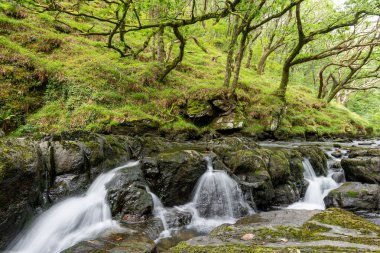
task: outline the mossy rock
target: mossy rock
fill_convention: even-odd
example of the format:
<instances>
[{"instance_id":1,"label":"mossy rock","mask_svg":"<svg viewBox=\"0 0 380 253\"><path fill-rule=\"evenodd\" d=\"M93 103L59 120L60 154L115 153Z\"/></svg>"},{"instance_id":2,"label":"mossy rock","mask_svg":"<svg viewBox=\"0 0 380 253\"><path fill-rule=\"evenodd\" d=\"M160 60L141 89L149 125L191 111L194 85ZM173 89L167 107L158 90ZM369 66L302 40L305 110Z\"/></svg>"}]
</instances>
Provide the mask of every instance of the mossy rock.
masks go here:
<instances>
[{"instance_id":1,"label":"mossy rock","mask_svg":"<svg viewBox=\"0 0 380 253\"><path fill-rule=\"evenodd\" d=\"M186 108L186 113L189 118L198 119L205 117L209 117L213 116L214 112L213 111L212 106L208 101L191 99L187 101Z\"/></svg>"},{"instance_id":2,"label":"mossy rock","mask_svg":"<svg viewBox=\"0 0 380 253\"><path fill-rule=\"evenodd\" d=\"M380 205L380 186L377 184L364 184L357 182L346 182L337 189L335 189L328 194L325 199L326 206L331 207L349 208L369 210L375 210L379 209Z\"/></svg>"}]
</instances>

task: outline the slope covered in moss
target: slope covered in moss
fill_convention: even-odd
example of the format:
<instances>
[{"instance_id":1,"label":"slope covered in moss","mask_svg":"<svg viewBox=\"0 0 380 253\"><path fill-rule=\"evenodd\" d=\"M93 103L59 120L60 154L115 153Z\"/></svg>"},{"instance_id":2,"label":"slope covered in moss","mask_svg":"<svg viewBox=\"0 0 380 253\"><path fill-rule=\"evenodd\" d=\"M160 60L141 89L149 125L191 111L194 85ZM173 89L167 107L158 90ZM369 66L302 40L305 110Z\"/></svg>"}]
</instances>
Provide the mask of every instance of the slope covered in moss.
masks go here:
<instances>
[{"instance_id":1,"label":"slope covered in moss","mask_svg":"<svg viewBox=\"0 0 380 253\"><path fill-rule=\"evenodd\" d=\"M0 118L4 130L15 135L32 134L38 132L58 134L65 131L83 130L97 132L127 132L131 130L151 130L173 136L183 133L189 138L195 138L206 132L214 132L218 129L219 119L225 116L214 111L207 118L207 107L218 101L223 101L228 95L228 90L223 85L226 56L225 47L221 41L223 37L217 34L212 36L200 26L189 28L186 34L205 33L199 41L207 48L208 54L201 50L192 40L188 40L184 61L170 74L164 84L156 81L162 67L157 62L149 60L151 49L147 49L136 59L119 57L117 53L105 47L105 38L97 36L82 36L75 30L55 21L53 15L48 13L38 13L3 2L0 6ZM227 123L236 122L232 130L263 138L274 136L282 138L313 136L335 137L344 136L367 136L380 133L377 127L342 106L333 103L329 104L317 99L312 84L305 83L301 75L295 72L287 97L287 103L284 109L281 101L273 94L279 83L279 65L270 61L265 75L259 76L253 68L242 68L241 82L236 92L236 102L227 113L232 113ZM66 17L65 21L73 27L86 26L83 20ZM281 120L280 126L273 126L279 111L285 115ZM137 34L130 40L137 45L144 41ZM226 27L221 24L217 24L216 30L223 34ZM261 48L255 48L253 62L259 57ZM191 116L206 113L206 117L198 118Z\"/></svg>"}]
</instances>

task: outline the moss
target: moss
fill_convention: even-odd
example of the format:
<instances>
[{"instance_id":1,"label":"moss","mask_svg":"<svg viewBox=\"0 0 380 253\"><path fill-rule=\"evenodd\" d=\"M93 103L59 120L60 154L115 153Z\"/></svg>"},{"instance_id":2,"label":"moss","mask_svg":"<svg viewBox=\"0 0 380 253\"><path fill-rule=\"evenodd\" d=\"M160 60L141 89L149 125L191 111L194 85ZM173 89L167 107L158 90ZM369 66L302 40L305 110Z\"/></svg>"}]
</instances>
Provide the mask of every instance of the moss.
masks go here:
<instances>
[{"instance_id":1,"label":"moss","mask_svg":"<svg viewBox=\"0 0 380 253\"><path fill-rule=\"evenodd\" d=\"M289 253L306 252L310 253L333 252L356 252L354 253L363 252L376 252L366 249L362 250L353 248L346 248L330 246L299 247L286 247L276 248L261 246L253 245L249 246L245 245L233 245L211 246L191 246L184 242L182 242L175 247L169 250L172 253L233 253L237 252L242 253L272 253L270 252L279 253Z\"/></svg>"},{"instance_id":2,"label":"moss","mask_svg":"<svg viewBox=\"0 0 380 253\"><path fill-rule=\"evenodd\" d=\"M365 233L369 231L373 232L380 235L380 227L348 211L342 209L336 208L331 208L313 216L312 220L315 220L327 224L340 226L345 228L354 229L361 231Z\"/></svg>"},{"instance_id":3,"label":"moss","mask_svg":"<svg viewBox=\"0 0 380 253\"><path fill-rule=\"evenodd\" d=\"M359 192L352 191L348 191L346 194L348 197L353 198L357 198L359 196Z\"/></svg>"}]
</instances>

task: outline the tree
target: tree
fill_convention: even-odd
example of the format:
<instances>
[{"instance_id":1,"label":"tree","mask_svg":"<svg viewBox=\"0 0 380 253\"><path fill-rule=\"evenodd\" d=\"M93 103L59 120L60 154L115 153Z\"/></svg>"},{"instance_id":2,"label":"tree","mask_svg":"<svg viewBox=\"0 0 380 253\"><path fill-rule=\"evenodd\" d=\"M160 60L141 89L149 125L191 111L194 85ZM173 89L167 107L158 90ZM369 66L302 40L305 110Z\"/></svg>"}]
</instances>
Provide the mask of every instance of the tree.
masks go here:
<instances>
[{"instance_id":1,"label":"tree","mask_svg":"<svg viewBox=\"0 0 380 253\"><path fill-rule=\"evenodd\" d=\"M304 1L305 0L287 1L280 3L276 1L261 0L257 5L250 1L247 3L240 5L240 12L236 13L233 13L236 17L234 28L231 36L226 65L226 72L224 81L224 85L230 88L231 94L234 94L238 84L241 66L250 33L256 30L272 20L282 17L286 13L296 5ZM236 53L234 66L233 67L233 62L235 50L235 44L238 44L238 49ZM234 68L234 78L231 84L232 70ZM241 41L238 42L239 36Z\"/></svg>"},{"instance_id":2,"label":"tree","mask_svg":"<svg viewBox=\"0 0 380 253\"><path fill-rule=\"evenodd\" d=\"M291 27L290 23L292 20L292 12L289 10L288 14L271 22L267 24L265 28L263 28L265 34L261 38L261 43L263 47L263 51L257 66L257 73L260 75L264 74L266 63L266 61L271 54L281 47L285 45L285 38L289 35L291 31L290 27Z\"/></svg>"},{"instance_id":3,"label":"tree","mask_svg":"<svg viewBox=\"0 0 380 253\"><path fill-rule=\"evenodd\" d=\"M85 30L75 27L81 34L88 36L103 36L107 38L107 47L116 51L122 57L136 57L147 48L152 37L156 37L157 43L157 57L160 62L163 62L164 46L163 36L166 29L171 30L180 43L178 56L171 62L166 63L158 80L163 81L166 77L183 59L186 42L186 39L181 32L181 28L187 26L213 19L217 21L233 12L241 0L228 1L216 1L210 10L203 11L199 15L196 6L197 1L193 0L189 8L188 1L176 1L166 0L157 2L145 0L141 1L125 0L116 0L112 1L106 0L84 0L68 4L64 4L57 0L52 0L47 4L42 0L31 0L34 7L43 12L47 11L56 13L55 16L58 22L65 23L59 19L61 15L67 15L85 19L90 26ZM144 31L149 31L143 44L139 46L134 46L126 40L126 36L137 32L144 34ZM140 16L146 17L148 10L152 10L154 18L142 19ZM162 15L162 11L158 9L157 4L165 7L165 15Z\"/></svg>"},{"instance_id":4,"label":"tree","mask_svg":"<svg viewBox=\"0 0 380 253\"><path fill-rule=\"evenodd\" d=\"M325 98L329 102L333 100L339 93L339 100L344 103L348 96L352 91L365 90L380 88L380 62L378 59L379 55L375 51L375 45L371 45L369 46L355 49L353 52L347 52L343 58L342 56L339 62L332 62L326 65L320 70L319 75L320 84L319 89L318 98ZM375 37L371 40L372 42L379 38L376 33ZM329 69L329 74L324 76L324 73Z\"/></svg>"},{"instance_id":5,"label":"tree","mask_svg":"<svg viewBox=\"0 0 380 253\"><path fill-rule=\"evenodd\" d=\"M289 81L290 69L295 65L326 58L352 49L357 47L361 47L368 44L365 42L356 43L355 36L352 36L352 33L347 33L349 37L335 37L335 44L326 48L304 55L301 54L303 48L310 43L320 39L323 36L331 35L332 32L341 30L342 31L350 31L349 28L354 26L371 14L373 13L367 9L358 8L352 9L353 14L349 15L346 13L334 13L330 14L328 20L324 20L322 27L314 28L316 26L309 23L305 28L301 16L301 2L296 7L297 42L294 45L285 60L282 69L281 82L276 94L283 100L285 101L285 97Z\"/></svg>"}]
</instances>

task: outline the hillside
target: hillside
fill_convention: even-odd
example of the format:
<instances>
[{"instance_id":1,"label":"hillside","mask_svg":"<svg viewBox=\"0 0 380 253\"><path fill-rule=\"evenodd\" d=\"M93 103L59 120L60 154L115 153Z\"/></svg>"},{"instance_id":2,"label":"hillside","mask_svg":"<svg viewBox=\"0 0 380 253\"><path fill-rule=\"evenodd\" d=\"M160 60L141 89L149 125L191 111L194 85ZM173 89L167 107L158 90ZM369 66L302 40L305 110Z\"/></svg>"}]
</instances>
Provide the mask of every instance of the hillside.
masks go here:
<instances>
[{"instance_id":1,"label":"hillside","mask_svg":"<svg viewBox=\"0 0 380 253\"><path fill-rule=\"evenodd\" d=\"M156 81L161 67L156 61L150 60L151 48L147 48L135 59L128 57L121 58L117 53L105 47L107 38L96 36L85 36L70 27L89 26L79 19L66 16L65 21L69 26L55 21L53 13L44 12L40 13L6 3L0 3L0 121L3 131L14 136L56 134L81 130L104 133L139 133L154 132L170 137L181 137L187 139L197 138L206 133L233 133L238 132L259 138L272 138L287 139L297 137L357 137L379 135L379 126L369 122L343 106L334 102L328 103L315 97L317 92L311 79L300 70L295 69L291 78L285 106L279 98L273 95L280 81L280 65L272 58L267 64L267 69L264 75L258 75L254 69L262 50L259 44L253 47L252 67L243 67L239 84L235 97L231 98L228 91L223 85L227 49L222 36L227 28L222 22L215 24L211 21L206 21L206 26L213 26L213 31L202 28L202 26L188 27L185 33L187 37L196 36L204 50L188 37L185 57L175 70L171 72L163 83ZM130 39L134 45L141 45L145 41L137 32ZM177 53L177 42L174 42L173 55ZM167 40L172 40L169 34Z\"/></svg>"}]
</instances>

